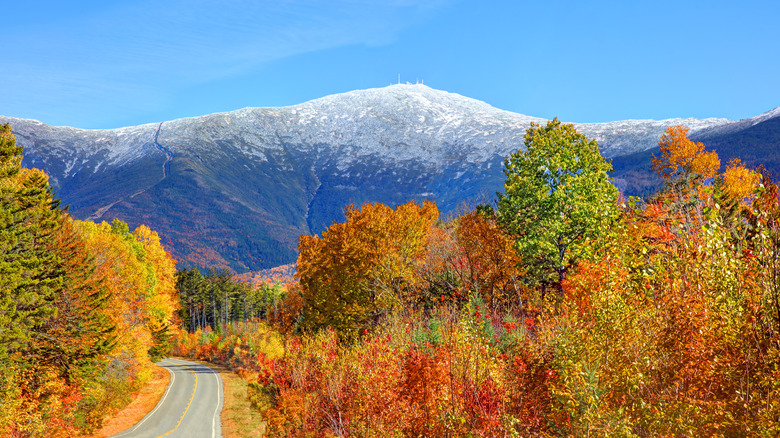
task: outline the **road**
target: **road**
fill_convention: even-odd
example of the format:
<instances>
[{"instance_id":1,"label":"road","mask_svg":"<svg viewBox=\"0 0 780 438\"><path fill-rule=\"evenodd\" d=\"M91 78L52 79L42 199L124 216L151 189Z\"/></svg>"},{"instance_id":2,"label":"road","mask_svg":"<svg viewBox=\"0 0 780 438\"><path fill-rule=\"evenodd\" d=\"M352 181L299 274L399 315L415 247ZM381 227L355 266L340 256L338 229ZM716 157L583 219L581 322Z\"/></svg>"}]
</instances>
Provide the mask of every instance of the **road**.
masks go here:
<instances>
[{"instance_id":1,"label":"road","mask_svg":"<svg viewBox=\"0 0 780 438\"><path fill-rule=\"evenodd\" d=\"M171 376L167 390L156 407L132 428L113 436L113 438L160 438L164 437L175 438L213 438L222 437L220 418L223 402L222 382L219 373L204 365L177 359L166 359L156 364L168 370Z\"/></svg>"}]
</instances>

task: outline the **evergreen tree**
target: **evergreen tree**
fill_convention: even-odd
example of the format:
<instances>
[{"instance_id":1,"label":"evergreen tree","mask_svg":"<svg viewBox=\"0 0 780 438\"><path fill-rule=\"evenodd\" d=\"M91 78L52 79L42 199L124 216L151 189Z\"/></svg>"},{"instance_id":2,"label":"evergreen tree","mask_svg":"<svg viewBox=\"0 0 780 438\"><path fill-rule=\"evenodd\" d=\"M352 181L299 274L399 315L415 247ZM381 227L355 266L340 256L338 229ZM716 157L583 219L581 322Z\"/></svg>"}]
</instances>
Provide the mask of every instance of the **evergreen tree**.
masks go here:
<instances>
[{"instance_id":1,"label":"evergreen tree","mask_svg":"<svg viewBox=\"0 0 780 438\"><path fill-rule=\"evenodd\" d=\"M61 286L63 273L59 265L58 255L51 250L58 231L60 210L57 202L53 200L48 184L48 178L44 172L36 169L21 169L22 148L17 147L10 126L6 124L0 127L0 361L7 360L9 353L24 351L29 342L35 327L54 315L56 311L52 302L55 291Z\"/></svg>"},{"instance_id":2,"label":"evergreen tree","mask_svg":"<svg viewBox=\"0 0 780 438\"><path fill-rule=\"evenodd\" d=\"M196 266L188 270L182 270L177 273L177 288L179 292L181 305L180 316L183 323L189 323L189 330L192 332L207 325L205 306L207 286L207 281Z\"/></svg>"},{"instance_id":3,"label":"evergreen tree","mask_svg":"<svg viewBox=\"0 0 780 438\"><path fill-rule=\"evenodd\" d=\"M21 268L12 260L12 252L15 246L16 237L13 228L16 193L16 178L21 168L21 148L17 146L9 124L5 124L0 127L0 361L6 361L9 347L17 335L13 333L15 321L18 319L15 302L12 293L14 285L18 284L21 278Z\"/></svg>"},{"instance_id":4,"label":"evergreen tree","mask_svg":"<svg viewBox=\"0 0 780 438\"><path fill-rule=\"evenodd\" d=\"M63 284L52 300L57 310L56 316L45 321L34 334L35 340L30 347L31 351L45 363L56 366L68 381L86 373L87 377L96 378L101 358L113 349L115 342L115 327L112 323L106 309L111 296L103 277L98 275L94 255L88 253L82 239L74 229L72 219L66 215L61 215L61 229L53 249L59 257L60 267L64 273Z\"/></svg>"}]
</instances>

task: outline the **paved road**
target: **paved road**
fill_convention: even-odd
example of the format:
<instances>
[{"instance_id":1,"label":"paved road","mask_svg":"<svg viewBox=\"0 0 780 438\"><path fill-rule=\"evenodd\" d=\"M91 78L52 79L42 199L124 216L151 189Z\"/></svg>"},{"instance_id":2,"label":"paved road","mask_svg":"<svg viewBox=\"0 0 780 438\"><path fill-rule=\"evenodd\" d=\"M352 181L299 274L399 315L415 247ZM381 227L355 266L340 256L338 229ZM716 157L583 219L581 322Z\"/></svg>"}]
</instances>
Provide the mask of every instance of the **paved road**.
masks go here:
<instances>
[{"instance_id":1,"label":"paved road","mask_svg":"<svg viewBox=\"0 0 780 438\"><path fill-rule=\"evenodd\" d=\"M166 359L157 363L168 370L172 374L168 388L156 408L130 429L113 436L117 438L159 438L163 437L176 438L213 438L222 437L220 418L223 402L222 382L219 373L206 366L186 361L174 359Z\"/></svg>"}]
</instances>

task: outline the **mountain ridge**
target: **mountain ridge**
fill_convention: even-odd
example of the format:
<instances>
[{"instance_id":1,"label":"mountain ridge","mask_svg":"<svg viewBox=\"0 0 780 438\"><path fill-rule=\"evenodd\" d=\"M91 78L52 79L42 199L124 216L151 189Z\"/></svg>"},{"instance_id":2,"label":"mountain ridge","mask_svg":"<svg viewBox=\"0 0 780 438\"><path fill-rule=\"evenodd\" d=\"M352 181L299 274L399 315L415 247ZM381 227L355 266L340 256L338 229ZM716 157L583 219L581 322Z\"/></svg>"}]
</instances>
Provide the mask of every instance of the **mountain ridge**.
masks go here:
<instances>
[{"instance_id":1,"label":"mountain ridge","mask_svg":"<svg viewBox=\"0 0 780 438\"><path fill-rule=\"evenodd\" d=\"M410 200L435 199L444 213L454 210L464 200L490 197L503 186L503 158L522 147L525 131L531 122L543 123L545 119L509 112L474 99L420 85L395 85L328 96L295 105L275 108L247 107L239 110L114 129L85 130L69 127L52 127L36 121L0 117L0 122L11 122L19 144L25 147L25 167L41 167L51 175L52 185L76 218L100 220L118 217L133 226L144 223L159 231L164 242L184 265L217 265L241 272L273 267L294 261L298 235L317 233L343 216L343 207L349 203L382 202L393 206ZM717 136L724 132L737 132L753 120L681 119L635 120L575 125L580 132L598 141L606 158L627 156L652 149L667 126L682 123L690 125L692 135Z\"/></svg>"},{"instance_id":2,"label":"mountain ridge","mask_svg":"<svg viewBox=\"0 0 780 438\"><path fill-rule=\"evenodd\" d=\"M247 107L236 110L117 128L101 129L85 129L67 126L51 126L33 119L23 119L4 116L0 117L49 128L65 130L95 136L102 133L116 133L120 135L128 135L140 129L145 131L165 125L181 126L219 118L240 118L246 114L271 113L281 114L288 112L295 116L302 116L304 122L308 123L313 121L312 114L339 113L344 118L344 109L359 109L366 115L366 108L384 107L390 99L416 99L418 103L435 96L440 102L443 96L450 99L449 106L470 110L468 115L475 118L480 114L499 119L510 126L514 123L527 127L530 122L542 123L548 119L513 112L496 108L484 102L457 94L434 89L422 84L402 84L363 90L358 90L322 97L294 105L279 107ZM694 132L720 125L728 125L753 119L734 120L713 117L704 119L690 118L672 118L660 120L648 119L631 119L608 122L588 123L573 123L580 129L598 140L609 141L610 130L621 130L628 126L641 126L654 127L680 123L688 125ZM764 114L780 111L779 107ZM464 113L458 119L463 120Z\"/></svg>"}]
</instances>

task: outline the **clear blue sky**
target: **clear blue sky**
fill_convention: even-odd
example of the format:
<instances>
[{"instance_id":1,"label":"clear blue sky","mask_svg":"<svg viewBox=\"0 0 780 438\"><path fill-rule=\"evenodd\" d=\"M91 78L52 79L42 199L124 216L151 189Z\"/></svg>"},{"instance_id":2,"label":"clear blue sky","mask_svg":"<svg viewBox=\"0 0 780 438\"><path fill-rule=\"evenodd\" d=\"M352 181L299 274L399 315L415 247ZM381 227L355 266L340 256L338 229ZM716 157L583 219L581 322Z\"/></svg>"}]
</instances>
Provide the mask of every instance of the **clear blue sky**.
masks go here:
<instances>
[{"instance_id":1,"label":"clear blue sky","mask_svg":"<svg viewBox=\"0 0 780 438\"><path fill-rule=\"evenodd\" d=\"M83 128L110 128L232 110L249 106L287 106L338 92L385 86L391 83L424 80L425 85L489 102L492 106L529 115L578 122L596 122L635 118L704 117L748 118L780 105L780 1L705 1L572 1L328 0L222 1L218 0L60 1L6 1L2 8L3 23L0 27L0 114Z\"/></svg>"}]
</instances>

